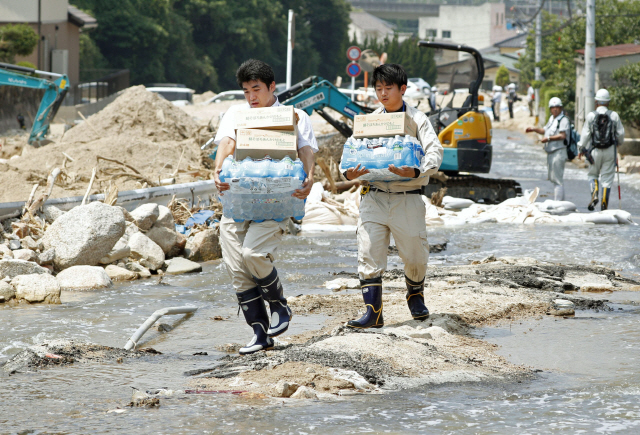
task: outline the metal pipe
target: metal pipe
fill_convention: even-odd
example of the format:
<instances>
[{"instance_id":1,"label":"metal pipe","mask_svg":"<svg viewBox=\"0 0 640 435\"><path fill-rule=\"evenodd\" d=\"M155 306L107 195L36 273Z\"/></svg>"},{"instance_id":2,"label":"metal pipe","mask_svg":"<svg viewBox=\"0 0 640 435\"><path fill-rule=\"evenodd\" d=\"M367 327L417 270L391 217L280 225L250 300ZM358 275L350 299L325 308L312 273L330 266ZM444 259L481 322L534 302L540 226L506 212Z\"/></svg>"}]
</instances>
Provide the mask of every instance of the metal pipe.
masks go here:
<instances>
[{"instance_id":1,"label":"metal pipe","mask_svg":"<svg viewBox=\"0 0 640 435\"><path fill-rule=\"evenodd\" d=\"M196 307L170 307L158 310L151 315L138 329L130 338L124 348L126 350L135 349L140 339L146 332L158 319L164 315L183 314L194 313L198 308Z\"/></svg>"}]
</instances>

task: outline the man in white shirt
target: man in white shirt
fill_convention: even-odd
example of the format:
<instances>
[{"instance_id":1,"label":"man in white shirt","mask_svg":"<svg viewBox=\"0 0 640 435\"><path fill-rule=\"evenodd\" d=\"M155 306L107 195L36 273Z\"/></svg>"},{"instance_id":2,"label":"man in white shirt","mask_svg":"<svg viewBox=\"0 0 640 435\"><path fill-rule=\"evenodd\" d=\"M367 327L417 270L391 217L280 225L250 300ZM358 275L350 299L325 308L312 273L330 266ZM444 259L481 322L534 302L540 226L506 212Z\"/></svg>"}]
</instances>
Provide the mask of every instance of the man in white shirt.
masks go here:
<instances>
[{"instance_id":1,"label":"man in white shirt","mask_svg":"<svg viewBox=\"0 0 640 435\"><path fill-rule=\"evenodd\" d=\"M492 103L492 110L494 118L494 121L499 122L500 120L500 109L502 98L502 87L496 85L493 89L493 93L491 101Z\"/></svg>"},{"instance_id":2,"label":"man in white shirt","mask_svg":"<svg viewBox=\"0 0 640 435\"><path fill-rule=\"evenodd\" d=\"M283 289L273 263L276 258L276 252L283 235L286 221L280 223L273 220L236 222L232 219L223 217L220 223L220 239L223 258L230 276L246 321L254 329L254 337L247 345L240 349L239 353L245 355L272 348L274 343L272 338L283 333L288 329L292 313L283 294ZM243 63L236 72L237 83L243 90L247 103L231 107L224 115L214 141L218 146L214 176L216 186L221 196L230 187L228 183L221 182L219 175L225 158L234 154L236 145L235 112L252 108L273 107L281 105L274 94L276 85L272 68L262 61L251 59ZM307 176L301 189L296 190L293 196L304 200L309 194L312 186L315 166L314 153L318 151L317 143L311 126L311 120L305 111L294 109L298 117L298 156L302 162ZM267 313L264 301L269 303L271 314L271 323Z\"/></svg>"},{"instance_id":3,"label":"man in white shirt","mask_svg":"<svg viewBox=\"0 0 640 435\"><path fill-rule=\"evenodd\" d=\"M548 178L554 185L554 200L559 201L564 200L563 176L564 176L565 163L568 158L566 146L564 142L570 133L570 124L569 120L563 113L563 106L561 101L558 97L554 97L549 100L549 106L551 114L548 122L544 128L534 127L527 127L526 132L534 132L544 135L541 141L547 154L548 172Z\"/></svg>"},{"instance_id":4,"label":"man in white shirt","mask_svg":"<svg viewBox=\"0 0 640 435\"><path fill-rule=\"evenodd\" d=\"M623 143L625 131L618 114L608 109L610 98L609 92L605 89L599 89L595 95L596 110L588 114L583 127L580 141L578 145L581 157L586 152L590 152L593 162L589 167L588 176L592 195L588 210L593 211L599 200L599 180L602 185L602 198L601 209L606 210L608 206L610 191L613 184L617 157L617 145Z\"/></svg>"},{"instance_id":5,"label":"man in white shirt","mask_svg":"<svg viewBox=\"0 0 640 435\"><path fill-rule=\"evenodd\" d=\"M530 117L534 116L535 91L534 88L529 83L527 91L527 101L530 114Z\"/></svg>"}]
</instances>

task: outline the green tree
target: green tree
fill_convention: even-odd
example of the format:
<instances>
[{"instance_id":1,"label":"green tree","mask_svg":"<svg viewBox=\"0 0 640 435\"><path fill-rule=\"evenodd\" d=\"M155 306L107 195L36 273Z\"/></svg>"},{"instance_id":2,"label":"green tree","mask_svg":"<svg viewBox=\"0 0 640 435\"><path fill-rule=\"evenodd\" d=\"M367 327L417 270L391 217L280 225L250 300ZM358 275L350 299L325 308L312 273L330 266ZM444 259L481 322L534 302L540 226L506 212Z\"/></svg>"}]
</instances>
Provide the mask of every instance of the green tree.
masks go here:
<instances>
[{"instance_id":1,"label":"green tree","mask_svg":"<svg viewBox=\"0 0 640 435\"><path fill-rule=\"evenodd\" d=\"M640 129L640 85L640 63L634 63L619 68L614 71L612 77L614 81L615 85L609 89L611 96L611 108L617 112L620 116L622 121Z\"/></svg>"},{"instance_id":2,"label":"green tree","mask_svg":"<svg viewBox=\"0 0 640 435\"><path fill-rule=\"evenodd\" d=\"M496 85L503 87L505 87L510 81L509 72L505 65L501 65L498 69L496 73L495 81Z\"/></svg>"},{"instance_id":3,"label":"green tree","mask_svg":"<svg viewBox=\"0 0 640 435\"><path fill-rule=\"evenodd\" d=\"M569 22L543 11L542 28L542 60L539 64L543 80L560 89L565 111L573 114L575 101L575 82L576 78L575 65L576 50L584 49L586 36L585 19L584 15L575 17ZM596 33L595 38L597 47L620 44L631 43L640 38L640 1L596 0ZM526 52L516 65L521 71L521 81L532 83L534 77L535 59L535 29L532 28L527 38Z\"/></svg>"},{"instance_id":4,"label":"green tree","mask_svg":"<svg viewBox=\"0 0 640 435\"><path fill-rule=\"evenodd\" d=\"M27 56L31 54L37 45L38 41L38 35L28 24L9 24L0 28L0 61L11 63L15 63L15 56Z\"/></svg>"},{"instance_id":5,"label":"green tree","mask_svg":"<svg viewBox=\"0 0 640 435\"><path fill-rule=\"evenodd\" d=\"M79 34L79 46L80 50L79 55L79 62L80 70L103 69L108 68L108 63L100 51L100 50L94 40L85 31Z\"/></svg>"}]
</instances>

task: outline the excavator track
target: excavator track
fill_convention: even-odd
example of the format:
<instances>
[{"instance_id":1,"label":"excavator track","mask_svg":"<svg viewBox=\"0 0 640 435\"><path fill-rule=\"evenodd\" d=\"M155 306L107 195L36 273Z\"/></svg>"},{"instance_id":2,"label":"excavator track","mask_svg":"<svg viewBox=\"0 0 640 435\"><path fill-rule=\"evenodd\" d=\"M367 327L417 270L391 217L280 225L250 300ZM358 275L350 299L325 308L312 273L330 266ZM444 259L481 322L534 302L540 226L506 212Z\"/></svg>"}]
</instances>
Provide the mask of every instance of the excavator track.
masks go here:
<instances>
[{"instance_id":1,"label":"excavator track","mask_svg":"<svg viewBox=\"0 0 640 435\"><path fill-rule=\"evenodd\" d=\"M489 204L494 204L499 203L507 199L522 195L522 189L520 185L517 181L509 179L499 179L485 178L473 175L455 175L457 176L443 177L446 181L432 178L427 186L423 186L423 194L429 197L434 193L445 187L447 188L447 195L453 197L470 199L476 202L481 202Z\"/></svg>"}]
</instances>

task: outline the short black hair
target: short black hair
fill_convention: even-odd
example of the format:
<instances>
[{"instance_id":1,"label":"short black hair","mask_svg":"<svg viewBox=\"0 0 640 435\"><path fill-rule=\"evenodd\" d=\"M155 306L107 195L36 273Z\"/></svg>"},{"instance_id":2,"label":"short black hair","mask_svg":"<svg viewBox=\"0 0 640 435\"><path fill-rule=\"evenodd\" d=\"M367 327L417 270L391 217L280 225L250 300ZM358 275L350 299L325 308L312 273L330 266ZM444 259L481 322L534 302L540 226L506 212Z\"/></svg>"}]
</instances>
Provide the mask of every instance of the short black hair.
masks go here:
<instances>
[{"instance_id":1,"label":"short black hair","mask_svg":"<svg viewBox=\"0 0 640 435\"><path fill-rule=\"evenodd\" d=\"M238 85L242 88L243 83L249 82L255 80L263 82L269 87L275 80L275 76L272 68L266 63L262 61L254 59L249 59L241 64L236 73L236 78Z\"/></svg>"},{"instance_id":2,"label":"short black hair","mask_svg":"<svg viewBox=\"0 0 640 435\"><path fill-rule=\"evenodd\" d=\"M399 88L403 85L407 85L408 80L407 75L403 67L398 64L384 64L376 67L373 72L372 78L373 86L374 86L379 82L383 84L390 85L396 84Z\"/></svg>"}]
</instances>

